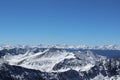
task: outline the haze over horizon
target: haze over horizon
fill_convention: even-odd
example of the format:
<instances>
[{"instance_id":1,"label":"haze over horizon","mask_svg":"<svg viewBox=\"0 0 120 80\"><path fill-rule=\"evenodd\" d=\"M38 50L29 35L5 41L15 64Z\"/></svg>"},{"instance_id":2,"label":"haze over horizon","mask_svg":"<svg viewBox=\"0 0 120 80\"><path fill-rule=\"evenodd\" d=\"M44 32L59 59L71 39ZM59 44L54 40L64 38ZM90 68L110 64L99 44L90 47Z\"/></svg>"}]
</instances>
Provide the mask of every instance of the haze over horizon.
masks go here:
<instances>
[{"instance_id":1,"label":"haze over horizon","mask_svg":"<svg viewBox=\"0 0 120 80\"><path fill-rule=\"evenodd\" d=\"M88 45L93 46L100 45L115 44L120 45L120 0L69 0L20 0L3 0L1 1L0 2L0 44L13 44L13 45L17 44L34 45L43 44L50 45L58 44L79 45Z\"/></svg>"}]
</instances>

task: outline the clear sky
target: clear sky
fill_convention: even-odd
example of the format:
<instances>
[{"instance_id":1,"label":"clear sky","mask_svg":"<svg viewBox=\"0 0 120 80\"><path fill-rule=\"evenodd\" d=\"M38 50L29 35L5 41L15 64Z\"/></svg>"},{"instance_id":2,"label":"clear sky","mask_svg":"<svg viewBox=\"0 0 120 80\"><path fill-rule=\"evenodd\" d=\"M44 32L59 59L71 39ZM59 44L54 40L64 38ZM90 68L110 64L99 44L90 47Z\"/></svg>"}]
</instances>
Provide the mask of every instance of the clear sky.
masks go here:
<instances>
[{"instance_id":1,"label":"clear sky","mask_svg":"<svg viewBox=\"0 0 120 80\"><path fill-rule=\"evenodd\" d=\"M41 44L66 44L73 45L71 44L78 45L84 44L87 45L97 45L116 44L120 45L120 0L0 0L0 44L28 44L32 45Z\"/></svg>"}]
</instances>

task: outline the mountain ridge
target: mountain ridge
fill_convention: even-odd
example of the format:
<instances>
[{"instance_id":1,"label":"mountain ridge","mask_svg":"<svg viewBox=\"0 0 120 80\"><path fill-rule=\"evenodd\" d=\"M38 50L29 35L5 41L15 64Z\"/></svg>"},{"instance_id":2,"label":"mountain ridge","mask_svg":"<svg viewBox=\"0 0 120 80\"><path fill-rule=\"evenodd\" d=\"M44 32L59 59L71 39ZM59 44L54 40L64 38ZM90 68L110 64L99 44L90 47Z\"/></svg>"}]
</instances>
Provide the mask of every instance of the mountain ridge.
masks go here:
<instances>
[{"instance_id":1,"label":"mountain ridge","mask_svg":"<svg viewBox=\"0 0 120 80\"><path fill-rule=\"evenodd\" d=\"M111 58L97 54L94 51L94 49L81 49L71 48L65 49L67 48L48 47L38 47L34 46L34 47L29 46L23 47L12 47L8 46L7 48L2 48L4 49L0 50L0 79L5 80L35 80L33 79L40 80L38 79L43 80L113 80L111 79L119 80L120 78L120 57L116 58ZM98 50L97 53L102 51L112 51L105 48L105 50ZM20 71L20 73L18 73L15 71L14 70Z\"/></svg>"},{"instance_id":2,"label":"mountain ridge","mask_svg":"<svg viewBox=\"0 0 120 80\"><path fill-rule=\"evenodd\" d=\"M29 48L27 49L32 48L55 48L68 49L94 49L98 50L96 49L105 50L120 50L120 45L108 45L94 46L80 45L44 45L40 44L42 45L35 45L37 46L33 45L32 46L30 45L0 45L0 50L6 49L10 50L8 49L19 48L24 48L22 49L27 48L25 49Z\"/></svg>"}]
</instances>

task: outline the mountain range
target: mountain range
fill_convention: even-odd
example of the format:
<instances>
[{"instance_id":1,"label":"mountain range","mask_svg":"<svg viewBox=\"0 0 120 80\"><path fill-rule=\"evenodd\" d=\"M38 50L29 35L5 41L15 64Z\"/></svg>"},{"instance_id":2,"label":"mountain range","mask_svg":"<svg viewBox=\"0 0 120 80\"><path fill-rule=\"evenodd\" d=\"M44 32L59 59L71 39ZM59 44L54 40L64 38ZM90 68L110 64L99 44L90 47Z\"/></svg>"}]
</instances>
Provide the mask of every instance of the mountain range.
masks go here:
<instances>
[{"instance_id":1,"label":"mountain range","mask_svg":"<svg viewBox=\"0 0 120 80\"><path fill-rule=\"evenodd\" d=\"M82 46L74 46L62 45L46 46L42 45L34 46L27 46L19 45L15 46L5 45L4 46L0 46L0 80L120 80L120 46L116 45L94 46L96 47Z\"/></svg>"}]
</instances>

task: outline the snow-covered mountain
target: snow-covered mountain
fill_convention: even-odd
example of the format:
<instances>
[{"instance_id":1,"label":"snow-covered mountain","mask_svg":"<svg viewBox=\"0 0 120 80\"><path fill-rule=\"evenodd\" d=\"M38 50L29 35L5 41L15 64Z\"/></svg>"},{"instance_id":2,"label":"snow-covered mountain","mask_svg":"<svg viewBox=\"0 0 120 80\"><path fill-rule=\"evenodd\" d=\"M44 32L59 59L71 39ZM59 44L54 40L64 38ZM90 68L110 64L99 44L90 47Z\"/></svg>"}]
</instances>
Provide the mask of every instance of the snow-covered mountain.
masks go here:
<instances>
[{"instance_id":1,"label":"snow-covered mountain","mask_svg":"<svg viewBox=\"0 0 120 80\"><path fill-rule=\"evenodd\" d=\"M24 54L14 55L6 55L2 58L5 60L11 65L21 66L27 68L34 69L47 72L51 72L52 70L52 72L56 71L59 72L64 71L62 72L72 69L77 71L81 70L79 71L84 71L88 70L92 67L98 62L102 60L107 59L105 57L97 55L95 55L91 52L90 51L84 52L76 51L78 52L69 52L65 50L54 48L50 48L48 49L44 49L46 50L35 53L33 51L29 51Z\"/></svg>"},{"instance_id":2,"label":"snow-covered mountain","mask_svg":"<svg viewBox=\"0 0 120 80\"><path fill-rule=\"evenodd\" d=\"M80 45L76 46L78 45L43 45L41 44L36 46L32 45L34 46L24 45L13 45L15 46L11 45L0 45L0 50L7 49L20 48L25 48L23 49L28 48L55 48L68 49L93 49L106 50L120 50L120 45L106 45L98 46L94 46Z\"/></svg>"},{"instance_id":3,"label":"snow-covered mountain","mask_svg":"<svg viewBox=\"0 0 120 80\"><path fill-rule=\"evenodd\" d=\"M110 58L94 53L94 50L98 52L102 52L103 50L107 51L107 52L112 50L115 51L119 51L118 47L114 46L110 46L106 48L106 46L97 48L99 47L92 48L83 46L82 48L66 46L56 45L58 46L45 46L41 45L37 46L10 46L6 45L8 46L1 46L0 55L0 79L2 80L6 80L8 77L8 80L113 80L120 80L120 59L119 57L115 58ZM21 72L20 73L16 71L13 70L17 70ZM27 76L33 76L31 77L25 77Z\"/></svg>"}]
</instances>

